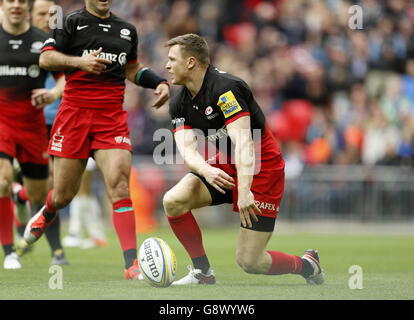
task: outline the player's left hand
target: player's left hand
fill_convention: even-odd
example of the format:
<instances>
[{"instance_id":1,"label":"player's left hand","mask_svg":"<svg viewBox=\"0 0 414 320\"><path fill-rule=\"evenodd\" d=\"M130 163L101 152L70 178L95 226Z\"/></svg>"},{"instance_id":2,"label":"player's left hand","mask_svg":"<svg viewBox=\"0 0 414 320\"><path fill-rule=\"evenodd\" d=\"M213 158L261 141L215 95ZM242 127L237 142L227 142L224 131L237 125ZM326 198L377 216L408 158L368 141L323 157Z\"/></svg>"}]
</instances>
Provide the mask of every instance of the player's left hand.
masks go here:
<instances>
[{"instance_id":1,"label":"player's left hand","mask_svg":"<svg viewBox=\"0 0 414 320\"><path fill-rule=\"evenodd\" d=\"M154 91L154 94L159 96L152 106L153 107L157 109L164 105L165 103L169 98L170 94L169 85L165 83L160 83Z\"/></svg>"},{"instance_id":2,"label":"player's left hand","mask_svg":"<svg viewBox=\"0 0 414 320\"><path fill-rule=\"evenodd\" d=\"M253 195L251 191L249 190L248 192L238 193L238 205L241 222L244 227L248 226L250 229L252 226L252 224L250 216L252 217L255 222L258 222L258 217L257 219L256 213L261 213L260 209L259 209L255 203L255 200Z\"/></svg>"},{"instance_id":3,"label":"player's left hand","mask_svg":"<svg viewBox=\"0 0 414 320\"><path fill-rule=\"evenodd\" d=\"M37 109L41 109L42 108L56 100L55 96L52 94L50 90L43 88L39 88L41 89L36 89L32 90L31 102L33 106Z\"/></svg>"}]
</instances>

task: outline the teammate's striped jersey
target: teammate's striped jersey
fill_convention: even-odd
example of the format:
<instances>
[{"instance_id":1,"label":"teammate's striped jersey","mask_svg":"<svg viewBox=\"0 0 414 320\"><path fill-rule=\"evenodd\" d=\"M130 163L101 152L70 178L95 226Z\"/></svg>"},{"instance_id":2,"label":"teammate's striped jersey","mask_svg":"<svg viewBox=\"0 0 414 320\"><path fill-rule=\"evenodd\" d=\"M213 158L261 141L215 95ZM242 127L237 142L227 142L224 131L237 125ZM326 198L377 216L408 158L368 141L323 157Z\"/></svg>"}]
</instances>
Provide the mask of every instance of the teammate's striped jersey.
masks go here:
<instances>
[{"instance_id":1,"label":"teammate's striped jersey","mask_svg":"<svg viewBox=\"0 0 414 320\"><path fill-rule=\"evenodd\" d=\"M40 53L43 43L47 38L47 34L40 30L32 26L25 32L17 36L7 33L0 24L0 121L4 121L17 123L21 126L29 125L34 122L40 121L44 121L43 110L39 110L32 106L31 101L32 89L43 88L47 75L47 71L40 68L38 62Z\"/></svg>"}]
</instances>

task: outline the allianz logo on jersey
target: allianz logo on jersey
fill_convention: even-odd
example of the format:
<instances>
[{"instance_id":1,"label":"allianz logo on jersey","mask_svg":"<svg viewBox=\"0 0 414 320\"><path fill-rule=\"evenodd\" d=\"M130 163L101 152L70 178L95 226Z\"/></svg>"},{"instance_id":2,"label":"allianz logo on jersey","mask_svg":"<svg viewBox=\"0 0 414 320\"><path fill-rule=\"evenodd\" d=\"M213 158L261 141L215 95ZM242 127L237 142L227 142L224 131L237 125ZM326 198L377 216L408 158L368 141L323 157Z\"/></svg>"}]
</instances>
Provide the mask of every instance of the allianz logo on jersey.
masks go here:
<instances>
[{"instance_id":1,"label":"allianz logo on jersey","mask_svg":"<svg viewBox=\"0 0 414 320\"><path fill-rule=\"evenodd\" d=\"M105 59L109 60L113 62L117 62L122 66L126 65L127 59L127 54L124 52L123 52L118 55L118 54L102 52L98 55L98 58ZM82 55L82 56L86 56L93 53L97 51L98 50L90 49L84 49Z\"/></svg>"},{"instance_id":2,"label":"allianz logo on jersey","mask_svg":"<svg viewBox=\"0 0 414 320\"><path fill-rule=\"evenodd\" d=\"M28 67L15 67L7 65L0 65L0 76L28 76L32 78L37 78L40 74L40 68L38 65L34 64Z\"/></svg>"},{"instance_id":3,"label":"allianz logo on jersey","mask_svg":"<svg viewBox=\"0 0 414 320\"><path fill-rule=\"evenodd\" d=\"M208 134L206 137L207 140L213 142L223 138L227 138L228 136L228 132L226 126L223 126L223 127L217 130L213 129L208 129Z\"/></svg>"}]
</instances>

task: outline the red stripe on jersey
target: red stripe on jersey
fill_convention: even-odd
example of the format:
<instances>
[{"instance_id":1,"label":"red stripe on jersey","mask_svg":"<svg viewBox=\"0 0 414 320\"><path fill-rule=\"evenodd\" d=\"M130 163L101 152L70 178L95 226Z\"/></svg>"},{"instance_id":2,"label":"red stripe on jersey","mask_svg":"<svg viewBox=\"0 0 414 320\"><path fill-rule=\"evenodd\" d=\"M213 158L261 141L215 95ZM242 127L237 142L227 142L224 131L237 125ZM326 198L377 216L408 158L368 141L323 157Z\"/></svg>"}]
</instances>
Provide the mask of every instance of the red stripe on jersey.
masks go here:
<instances>
[{"instance_id":1,"label":"red stripe on jersey","mask_svg":"<svg viewBox=\"0 0 414 320\"><path fill-rule=\"evenodd\" d=\"M53 50L55 51L56 49L52 46L46 46L48 47L44 47L41 51L42 54L44 51Z\"/></svg>"},{"instance_id":2,"label":"red stripe on jersey","mask_svg":"<svg viewBox=\"0 0 414 320\"><path fill-rule=\"evenodd\" d=\"M244 116L250 116L250 113L248 112L243 112L233 117L225 122L225 125L227 125L232 122Z\"/></svg>"},{"instance_id":3,"label":"red stripe on jersey","mask_svg":"<svg viewBox=\"0 0 414 320\"><path fill-rule=\"evenodd\" d=\"M118 107L122 108L124 99L125 83L124 81L120 81L115 78L105 78L104 75L95 75L82 71L77 71L67 76L62 102L63 102L73 107L86 108L113 108Z\"/></svg>"},{"instance_id":4,"label":"red stripe on jersey","mask_svg":"<svg viewBox=\"0 0 414 320\"><path fill-rule=\"evenodd\" d=\"M135 59L127 62L129 64L137 63L138 62L138 58Z\"/></svg>"},{"instance_id":5,"label":"red stripe on jersey","mask_svg":"<svg viewBox=\"0 0 414 320\"><path fill-rule=\"evenodd\" d=\"M185 129L192 129L192 127L187 125L186 126L182 126L178 127L173 130L174 133L177 131Z\"/></svg>"}]
</instances>

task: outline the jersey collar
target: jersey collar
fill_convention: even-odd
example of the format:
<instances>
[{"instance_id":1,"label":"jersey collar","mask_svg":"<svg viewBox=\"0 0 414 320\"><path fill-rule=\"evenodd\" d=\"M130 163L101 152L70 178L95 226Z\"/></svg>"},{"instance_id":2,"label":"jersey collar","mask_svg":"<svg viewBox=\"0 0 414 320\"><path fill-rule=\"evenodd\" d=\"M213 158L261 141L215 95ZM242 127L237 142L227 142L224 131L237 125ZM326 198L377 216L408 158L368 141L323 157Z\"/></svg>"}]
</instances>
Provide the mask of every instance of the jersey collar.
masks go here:
<instances>
[{"instance_id":1,"label":"jersey collar","mask_svg":"<svg viewBox=\"0 0 414 320\"><path fill-rule=\"evenodd\" d=\"M9 37L13 38L17 38L21 37L27 33L32 30L33 26L31 25L29 25L29 28L24 32L18 35L14 35L10 33L5 30L4 29L1 23L0 24L0 33L3 33Z\"/></svg>"},{"instance_id":2,"label":"jersey collar","mask_svg":"<svg viewBox=\"0 0 414 320\"><path fill-rule=\"evenodd\" d=\"M209 75L213 67L211 64L210 64L207 69L204 77L202 85L199 91L193 99L192 97L192 101L196 101L198 98L206 88L208 85ZM191 99L191 94L189 90L186 88L187 93L190 97Z\"/></svg>"},{"instance_id":3,"label":"jersey collar","mask_svg":"<svg viewBox=\"0 0 414 320\"><path fill-rule=\"evenodd\" d=\"M95 19L99 21L106 21L112 18L113 15L111 11L110 12L110 16L106 18L100 18L94 15L87 10L85 6L83 9L83 10L86 14Z\"/></svg>"}]
</instances>

